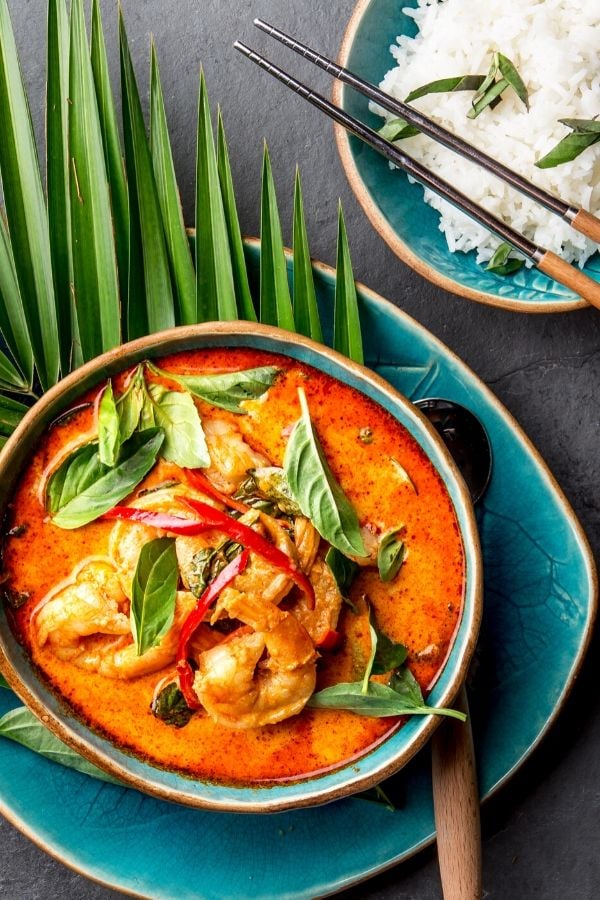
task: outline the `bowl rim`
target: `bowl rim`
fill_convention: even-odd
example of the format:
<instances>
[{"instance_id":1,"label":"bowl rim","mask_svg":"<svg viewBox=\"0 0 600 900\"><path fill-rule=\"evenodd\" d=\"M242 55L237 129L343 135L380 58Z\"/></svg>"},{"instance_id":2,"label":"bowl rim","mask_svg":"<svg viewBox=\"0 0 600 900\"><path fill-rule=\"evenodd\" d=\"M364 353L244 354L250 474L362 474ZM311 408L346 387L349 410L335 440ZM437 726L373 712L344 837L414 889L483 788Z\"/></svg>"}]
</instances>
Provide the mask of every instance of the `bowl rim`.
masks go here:
<instances>
[{"instance_id":1,"label":"bowl rim","mask_svg":"<svg viewBox=\"0 0 600 900\"><path fill-rule=\"evenodd\" d=\"M27 413L0 453L0 481L3 485L2 509L10 497L14 482L22 470L21 448L40 417L61 412L60 405L66 394L73 403L77 394L102 381L108 368L111 373L124 370L132 358L179 352L171 343L181 344L180 350L188 349L196 338L231 337L233 347L237 336L248 339L254 336L290 347L300 346L311 354L308 364L318 369L319 358L330 361L360 382L369 383L412 417L433 443L447 471L445 478L436 462L431 461L445 484L450 480L456 493L451 502L456 511L465 551L465 593L463 609L455 634L465 629L449 681L438 701L440 706L452 703L465 679L478 636L483 610L483 573L481 549L475 515L469 492L455 463L437 432L422 413L403 395L377 374L329 348L310 339L281 329L252 322L231 321L176 327L126 343L95 358L64 378L46 392ZM129 786L160 799L178 802L190 807L240 813L261 813L312 806L338 799L372 787L404 766L429 739L441 722L441 716L423 716L424 725L409 743L373 771L351 775L340 785L318 788L331 772L274 784L284 794L267 796L271 785L239 785L239 793L253 791L254 799L216 801L185 791L185 783L203 784L202 779L190 779L177 772L182 789L156 783L129 770L127 759L145 763L137 754L122 750L108 738L108 743L125 757L125 764L118 762L85 736L98 734L82 725L85 735L78 734L68 723L69 718L82 723L68 706L60 714L48 709L28 683L21 678L4 652L4 640L0 634L0 671L18 696L54 735L85 758ZM333 772L351 772L357 761L367 759L372 751L337 767ZM28 675L59 699L60 695L43 683L29 662ZM287 798L286 788L300 789L317 787L301 797ZM148 770L168 771L147 762ZM272 352L285 354L285 349L272 347ZM236 793L236 788L223 784L223 789ZM376 748L388 742L386 737Z\"/></svg>"},{"instance_id":2,"label":"bowl rim","mask_svg":"<svg viewBox=\"0 0 600 900\"><path fill-rule=\"evenodd\" d=\"M449 292L483 304L515 312L539 314L544 313L569 312L589 307L588 302L581 298L574 300L556 300L548 302L508 300L486 291L480 291L463 284L440 272L415 253L391 226L368 189L352 153L349 134L343 126L334 122L334 133L340 159L348 181L358 201L374 229L400 259L424 278ZM359 0L354 7L344 32L337 58L338 65L346 67L363 19L369 8L376 0ZM335 79L332 88L332 99L337 106L344 108L344 97L347 86Z\"/></svg>"}]
</instances>

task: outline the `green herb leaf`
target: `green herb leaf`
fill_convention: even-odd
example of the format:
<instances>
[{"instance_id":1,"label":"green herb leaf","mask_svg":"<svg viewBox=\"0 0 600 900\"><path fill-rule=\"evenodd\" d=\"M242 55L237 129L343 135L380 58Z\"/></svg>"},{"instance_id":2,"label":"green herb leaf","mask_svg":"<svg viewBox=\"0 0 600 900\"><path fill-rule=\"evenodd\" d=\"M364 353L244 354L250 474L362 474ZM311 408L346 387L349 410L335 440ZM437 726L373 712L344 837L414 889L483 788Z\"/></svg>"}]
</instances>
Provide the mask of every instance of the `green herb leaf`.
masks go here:
<instances>
[{"instance_id":1,"label":"green herb leaf","mask_svg":"<svg viewBox=\"0 0 600 900\"><path fill-rule=\"evenodd\" d=\"M489 106L493 106L505 89L509 86L509 82L503 78L493 84L479 100L473 102L471 110L467 113L467 117L471 119L477 118L483 110Z\"/></svg>"},{"instance_id":2,"label":"green herb leaf","mask_svg":"<svg viewBox=\"0 0 600 900\"><path fill-rule=\"evenodd\" d=\"M376 653L377 651L378 637L371 621L369 623L370 645L370 653L369 657L363 678L361 691L364 696L369 692L369 680L371 676Z\"/></svg>"},{"instance_id":3,"label":"green herb leaf","mask_svg":"<svg viewBox=\"0 0 600 900\"><path fill-rule=\"evenodd\" d=\"M252 485L254 495L258 495L264 499L270 501L277 506L280 512L287 516L297 517L302 515L302 511L293 497L283 468L277 467L262 467L252 470L249 474L249 480Z\"/></svg>"},{"instance_id":4,"label":"green herb leaf","mask_svg":"<svg viewBox=\"0 0 600 900\"><path fill-rule=\"evenodd\" d=\"M265 142L263 157L261 196L261 242L260 265L260 321L264 324L274 325L295 332L295 325L287 274L287 265L283 247L282 233L268 148Z\"/></svg>"},{"instance_id":5,"label":"green herb leaf","mask_svg":"<svg viewBox=\"0 0 600 900\"><path fill-rule=\"evenodd\" d=\"M596 117L592 119L582 119L570 118L560 119L559 122L565 125L576 133L593 133L600 134L600 120Z\"/></svg>"},{"instance_id":6,"label":"green herb leaf","mask_svg":"<svg viewBox=\"0 0 600 900\"><path fill-rule=\"evenodd\" d=\"M323 538L343 553L359 556L366 555L356 513L331 471L311 421L306 397L303 390L298 390L302 412L287 443L283 465L292 495L305 516L310 519Z\"/></svg>"},{"instance_id":7,"label":"green herb leaf","mask_svg":"<svg viewBox=\"0 0 600 900\"><path fill-rule=\"evenodd\" d=\"M325 559L326 564L328 565L335 579L339 589L345 599L351 587L353 581L359 569L358 565L354 560L350 559L333 546L327 552Z\"/></svg>"},{"instance_id":8,"label":"green herb leaf","mask_svg":"<svg viewBox=\"0 0 600 900\"><path fill-rule=\"evenodd\" d=\"M555 167L575 159L589 147L600 141L600 134L592 131L588 132L573 132L564 138L539 160L534 164L541 169L546 169Z\"/></svg>"},{"instance_id":9,"label":"green herb leaf","mask_svg":"<svg viewBox=\"0 0 600 900\"><path fill-rule=\"evenodd\" d=\"M405 102L409 103L424 96L434 93L445 93L465 91L479 91L486 80L486 76L480 75L465 75L461 76L451 77L436 80L428 83L410 92L405 98Z\"/></svg>"},{"instance_id":10,"label":"green herb leaf","mask_svg":"<svg viewBox=\"0 0 600 900\"><path fill-rule=\"evenodd\" d=\"M486 267L486 271L490 271L503 276L513 273L521 269L525 263L524 259L509 258L510 254L513 250L512 246L507 243L501 243L496 250Z\"/></svg>"},{"instance_id":11,"label":"green herb leaf","mask_svg":"<svg viewBox=\"0 0 600 900\"><path fill-rule=\"evenodd\" d=\"M162 721L166 724L177 728L181 728L187 725L193 715L194 711L189 708L181 691L175 682L171 682L162 689L153 701L151 705L151 710L154 716Z\"/></svg>"},{"instance_id":12,"label":"green herb leaf","mask_svg":"<svg viewBox=\"0 0 600 900\"><path fill-rule=\"evenodd\" d=\"M22 80L17 52L9 14L7 0L0 0L0 119L2 123L2 138L0 142L0 170L2 178L5 205L13 253L13 259L35 362L42 387L46 389L56 382L59 370L59 345L47 213L28 103ZM25 366L27 359L25 355L22 361Z\"/></svg>"},{"instance_id":13,"label":"green herb leaf","mask_svg":"<svg viewBox=\"0 0 600 900\"><path fill-rule=\"evenodd\" d=\"M409 474L396 458L390 456L390 460L397 475L403 484L407 484L411 487L415 494L418 494L418 489Z\"/></svg>"},{"instance_id":14,"label":"green herb leaf","mask_svg":"<svg viewBox=\"0 0 600 900\"><path fill-rule=\"evenodd\" d=\"M46 508L51 515L55 515L72 500L104 476L109 468L100 461L97 442L90 442L82 445L73 451L59 466L51 475L46 486Z\"/></svg>"},{"instance_id":15,"label":"green herb leaf","mask_svg":"<svg viewBox=\"0 0 600 900\"><path fill-rule=\"evenodd\" d=\"M0 374L10 387L26 390L31 386L33 379L33 353L30 339L10 242L3 216L0 214L0 330L9 349L19 366L21 373L7 360L6 371Z\"/></svg>"},{"instance_id":16,"label":"green herb leaf","mask_svg":"<svg viewBox=\"0 0 600 900\"><path fill-rule=\"evenodd\" d=\"M364 364L364 356L357 295L341 201L338 208L338 225L337 258L334 314L334 326L333 345L334 349L360 364Z\"/></svg>"},{"instance_id":17,"label":"green herb leaf","mask_svg":"<svg viewBox=\"0 0 600 900\"><path fill-rule=\"evenodd\" d=\"M419 129L411 125L402 118L395 118L387 121L378 132L380 136L387 140L392 142L403 139L415 136L421 133Z\"/></svg>"},{"instance_id":18,"label":"green herb leaf","mask_svg":"<svg viewBox=\"0 0 600 900\"><path fill-rule=\"evenodd\" d=\"M174 538L164 537L154 539L143 546L139 556L132 584L131 614L131 623L138 656L142 655L158 644L173 624L179 572Z\"/></svg>"},{"instance_id":19,"label":"green herb leaf","mask_svg":"<svg viewBox=\"0 0 600 900\"><path fill-rule=\"evenodd\" d=\"M496 56L498 69L503 77L513 89L525 106L529 111L529 98L528 91L513 62L500 52L497 52Z\"/></svg>"},{"instance_id":20,"label":"green herb leaf","mask_svg":"<svg viewBox=\"0 0 600 900\"><path fill-rule=\"evenodd\" d=\"M120 344L120 303L111 208L96 96L85 24L82 0L73 0L71 11L71 41L69 99L69 134L73 285L82 355L85 361Z\"/></svg>"},{"instance_id":21,"label":"green herb leaf","mask_svg":"<svg viewBox=\"0 0 600 900\"><path fill-rule=\"evenodd\" d=\"M382 674L395 670L404 664L407 658L407 649L403 644L395 642L379 629L373 615L372 609L370 612L370 624L375 630L377 637L377 648L372 666L371 673L375 675Z\"/></svg>"},{"instance_id":22,"label":"green herb leaf","mask_svg":"<svg viewBox=\"0 0 600 900\"><path fill-rule=\"evenodd\" d=\"M117 399L116 404L119 420L119 437L121 444L129 439L136 430L139 424L145 397L145 384L143 376L143 366L139 365L132 376L125 392Z\"/></svg>"},{"instance_id":23,"label":"green herb leaf","mask_svg":"<svg viewBox=\"0 0 600 900\"><path fill-rule=\"evenodd\" d=\"M96 448L96 459L89 457L80 461L75 472L66 471L63 477L59 475L63 467L68 465L72 457L67 460L52 477L48 485L49 499L53 490L52 479L58 478L56 490L61 487L58 510L53 519L54 524L64 529L72 529L83 526L101 516L129 494L142 480L154 464L164 438L163 429L153 428L134 434L121 448L115 468L102 471ZM65 503L63 494L70 497ZM51 512L55 505L51 500ZM90 469L94 476L92 481Z\"/></svg>"},{"instance_id":24,"label":"green herb leaf","mask_svg":"<svg viewBox=\"0 0 600 900\"><path fill-rule=\"evenodd\" d=\"M237 310L232 261L223 200L221 192L209 105L204 74L201 70L199 99L196 174L196 266L197 288L197 321L232 320L237 319Z\"/></svg>"},{"instance_id":25,"label":"green herb leaf","mask_svg":"<svg viewBox=\"0 0 600 900\"><path fill-rule=\"evenodd\" d=\"M111 467L115 465L120 444L120 422L110 379L102 393L98 409L98 453L100 462L105 465Z\"/></svg>"},{"instance_id":26,"label":"green herb leaf","mask_svg":"<svg viewBox=\"0 0 600 900\"><path fill-rule=\"evenodd\" d=\"M11 710L0 719L0 736L13 741L48 759L65 767L73 769L100 780L123 787L123 783L86 760L52 734L25 706Z\"/></svg>"},{"instance_id":27,"label":"green herb leaf","mask_svg":"<svg viewBox=\"0 0 600 900\"><path fill-rule=\"evenodd\" d=\"M389 531L383 535L380 541L378 550L377 563L380 577L383 582L391 582L397 575L406 557L406 547L403 541L397 537L404 529L403 525Z\"/></svg>"},{"instance_id":28,"label":"green herb leaf","mask_svg":"<svg viewBox=\"0 0 600 900\"><path fill-rule=\"evenodd\" d=\"M203 468L210 466L210 458L198 411L190 394L186 392L169 391L160 385L151 384L149 390L153 405L154 421L156 425L163 429L165 437L161 450L161 454L165 460L169 460L182 467Z\"/></svg>"},{"instance_id":29,"label":"green herb leaf","mask_svg":"<svg viewBox=\"0 0 600 900\"><path fill-rule=\"evenodd\" d=\"M115 108L111 87L107 55L99 0L92 0L91 47L91 60L97 100L105 161L110 189L111 205L114 229L120 294L124 301L128 297L129 275L129 205L128 192L125 174L125 164L120 141Z\"/></svg>"},{"instance_id":30,"label":"green herb leaf","mask_svg":"<svg viewBox=\"0 0 600 900\"><path fill-rule=\"evenodd\" d=\"M299 168L296 167L294 198L293 231L293 256L294 260L293 275L293 309L296 331L309 337L318 342L323 342L323 337L316 297L313 273L309 249Z\"/></svg>"},{"instance_id":31,"label":"green herb leaf","mask_svg":"<svg viewBox=\"0 0 600 900\"><path fill-rule=\"evenodd\" d=\"M71 289L72 277L68 131L69 63L69 23L65 0L51 0L48 4L48 35L47 96L46 101L48 226L51 249L60 346L61 368L65 375L70 369L77 326Z\"/></svg>"},{"instance_id":32,"label":"green herb leaf","mask_svg":"<svg viewBox=\"0 0 600 900\"><path fill-rule=\"evenodd\" d=\"M181 385L192 394L219 408L225 409L238 414L247 414L240 405L243 401L257 398L261 396L271 387L280 371L277 367L268 366L228 373L209 375L183 375L159 369L152 363L147 363L150 370L157 375L163 376Z\"/></svg>"},{"instance_id":33,"label":"green herb leaf","mask_svg":"<svg viewBox=\"0 0 600 900\"><path fill-rule=\"evenodd\" d=\"M250 321L258 321L250 289L248 275L244 252L244 248L237 209L229 156L223 120L220 108L218 108L217 137L217 164L231 256L231 260L237 305L240 318Z\"/></svg>"},{"instance_id":34,"label":"green herb leaf","mask_svg":"<svg viewBox=\"0 0 600 900\"><path fill-rule=\"evenodd\" d=\"M12 398L0 395L0 435L10 436L28 410L26 405Z\"/></svg>"},{"instance_id":35,"label":"green herb leaf","mask_svg":"<svg viewBox=\"0 0 600 900\"><path fill-rule=\"evenodd\" d=\"M324 689L312 695L307 705L312 708L346 709L362 716L377 717L412 715L443 715L465 721L467 716L460 711L444 708L427 706L422 699L417 701L414 691L402 680L399 691L389 686L370 681L367 693L362 693L363 682L340 683ZM409 669L402 669L404 674Z\"/></svg>"},{"instance_id":36,"label":"green herb leaf","mask_svg":"<svg viewBox=\"0 0 600 900\"><path fill-rule=\"evenodd\" d=\"M193 555L189 569L185 573L191 591L196 597L200 597L206 588L216 577L244 548L238 543L233 541L226 540L217 548L209 547L203 548Z\"/></svg>"},{"instance_id":37,"label":"green herb leaf","mask_svg":"<svg viewBox=\"0 0 600 900\"><path fill-rule=\"evenodd\" d=\"M166 245L177 296L178 312L178 323L187 325L196 323L196 276L183 216L170 142L155 44L153 39L151 48L150 135L150 145L156 186L166 238Z\"/></svg>"},{"instance_id":38,"label":"green herb leaf","mask_svg":"<svg viewBox=\"0 0 600 900\"><path fill-rule=\"evenodd\" d=\"M123 17L120 9L119 14L119 28L124 131L126 168L129 190L130 219L135 219L133 226L137 232L137 240L141 253L142 266L137 275L143 277L143 294L129 297L129 304L145 305L145 319L150 333L169 328L175 324L173 295L164 229L157 189L138 88L129 48Z\"/></svg>"}]
</instances>

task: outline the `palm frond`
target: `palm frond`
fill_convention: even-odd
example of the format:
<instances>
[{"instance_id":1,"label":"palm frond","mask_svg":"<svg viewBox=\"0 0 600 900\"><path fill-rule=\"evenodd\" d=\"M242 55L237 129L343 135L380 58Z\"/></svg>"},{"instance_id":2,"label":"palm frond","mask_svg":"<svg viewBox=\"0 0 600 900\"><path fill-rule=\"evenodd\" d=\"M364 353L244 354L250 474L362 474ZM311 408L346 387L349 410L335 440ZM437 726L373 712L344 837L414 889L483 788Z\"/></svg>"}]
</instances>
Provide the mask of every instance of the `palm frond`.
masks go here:
<instances>
[{"instance_id":1,"label":"palm frond","mask_svg":"<svg viewBox=\"0 0 600 900\"><path fill-rule=\"evenodd\" d=\"M294 260L293 275L293 307L296 329L299 333L323 343L323 336L317 302L305 220L300 173L297 166L296 171L294 196L293 233L293 256Z\"/></svg>"},{"instance_id":2,"label":"palm frond","mask_svg":"<svg viewBox=\"0 0 600 900\"><path fill-rule=\"evenodd\" d=\"M19 423L28 410L26 405L14 399L0 395L0 435L5 437L9 436Z\"/></svg>"},{"instance_id":3,"label":"palm frond","mask_svg":"<svg viewBox=\"0 0 600 900\"><path fill-rule=\"evenodd\" d=\"M364 355L356 289L353 274L347 235L341 202L338 208L338 231L336 277L334 316L334 326L333 345L334 349L360 364L364 364Z\"/></svg>"},{"instance_id":4,"label":"palm frond","mask_svg":"<svg viewBox=\"0 0 600 900\"><path fill-rule=\"evenodd\" d=\"M237 314L233 270L223 201L219 179L211 117L204 74L201 70L198 115L196 178L196 249L197 311L198 321L216 320L236 320Z\"/></svg>"},{"instance_id":5,"label":"palm frond","mask_svg":"<svg viewBox=\"0 0 600 900\"><path fill-rule=\"evenodd\" d=\"M33 375L33 354L14 263L10 241L3 218L0 212L0 330L7 345L21 369L23 376L16 374L24 388L31 386Z\"/></svg>"},{"instance_id":6,"label":"palm frond","mask_svg":"<svg viewBox=\"0 0 600 900\"><path fill-rule=\"evenodd\" d=\"M0 389L4 389L9 391L22 392L27 392L28 386L21 375L7 355L2 351L0 351Z\"/></svg>"},{"instance_id":7,"label":"palm frond","mask_svg":"<svg viewBox=\"0 0 600 900\"><path fill-rule=\"evenodd\" d=\"M83 0L72 0L71 13L69 103L69 132L70 186L73 272L74 292L82 357L87 360L119 344L121 339L119 290L110 201L98 111L83 9Z\"/></svg>"},{"instance_id":8,"label":"palm frond","mask_svg":"<svg viewBox=\"0 0 600 900\"><path fill-rule=\"evenodd\" d=\"M276 325L291 331L295 331L295 326L287 275L287 267L283 247L283 240L274 183L268 149L265 142L263 156L261 200L261 244L260 267L260 321L264 324Z\"/></svg>"},{"instance_id":9,"label":"palm frond","mask_svg":"<svg viewBox=\"0 0 600 900\"><path fill-rule=\"evenodd\" d=\"M0 0L0 120L2 124L2 138L0 142L0 172L2 176L5 203L14 261L35 362L41 384L45 389L56 382L59 371L58 336L47 213L28 103L22 79L15 41L6 0Z\"/></svg>"},{"instance_id":10,"label":"palm frond","mask_svg":"<svg viewBox=\"0 0 600 900\"><path fill-rule=\"evenodd\" d=\"M133 306L145 306L145 322L150 333L171 327L175 324L174 303L168 257L155 178L137 83L131 57L123 17L119 12L119 24L123 112L126 168L129 188L130 210L130 219L137 215L137 231L142 263L143 293L128 296L129 310Z\"/></svg>"}]
</instances>

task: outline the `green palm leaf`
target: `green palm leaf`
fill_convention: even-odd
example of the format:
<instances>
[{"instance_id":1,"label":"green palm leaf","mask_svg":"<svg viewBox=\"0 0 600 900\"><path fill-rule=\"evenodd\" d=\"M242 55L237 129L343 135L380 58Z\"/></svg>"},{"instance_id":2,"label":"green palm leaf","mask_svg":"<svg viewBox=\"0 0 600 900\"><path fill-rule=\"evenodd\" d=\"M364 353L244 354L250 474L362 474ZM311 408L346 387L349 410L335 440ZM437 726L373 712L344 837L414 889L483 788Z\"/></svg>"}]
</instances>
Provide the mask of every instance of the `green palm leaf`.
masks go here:
<instances>
[{"instance_id":1,"label":"green palm leaf","mask_svg":"<svg viewBox=\"0 0 600 900\"><path fill-rule=\"evenodd\" d=\"M21 387L25 388L31 385L33 373L33 355L17 278L10 242L1 212L0 215L0 330L8 347L18 363L26 378L21 377L15 372Z\"/></svg>"},{"instance_id":2,"label":"green palm leaf","mask_svg":"<svg viewBox=\"0 0 600 900\"><path fill-rule=\"evenodd\" d=\"M196 174L196 265L197 287L197 321L222 320L235 320L237 316L232 260L230 251L223 199L221 193L210 111L204 74L201 70L199 99Z\"/></svg>"},{"instance_id":3,"label":"green palm leaf","mask_svg":"<svg viewBox=\"0 0 600 900\"><path fill-rule=\"evenodd\" d=\"M68 108L69 82L69 26L67 10L64 0L48 0L48 50L47 73L47 189L49 234L52 259L58 326L61 369L64 375L70 371L76 337L76 319L71 289L72 277L70 205L69 191Z\"/></svg>"},{"instance_id":4,"label":"green palm leaf","mask_svg":"<svg viewBox=\"0 0 600 900\"><path fill-rule=\"evenodd\" d=\"M2 138L0 142L0 171L2 175L6 208L14 261L34 356L40 381L45 389L57 380L59 368L58 335L47 215L28 103L22 80L16 46L6 0L0 0L0 120L2 124Z\"/></svg>"},{"instance_id":5,"label":"green palm leaf","mask_svg":"<svg viewBox=\"0 0 600 900\"><path fill-rule=\"evenodd\" d=\"M360 364L364 364L364 357L356 289L342 207L340 202L338 210L338 231L336 277L334 317L334 328L333 345L334 349Z\"/></svg>"},{"instance_id":6,"label":"green palm leaf","mask_svg":"<svg viewBox=\"0 0 600 900\"><path fill-rule=\"evenodd\" d=\"M0 350L0 389L6 389L12 391L23 392L27 392L28 386L21 375L12 362L5 353Z\"/></svg>"},{"instance_id":7,"label":"green palm leaf","mask_svg":"<svg viewBox=\"0 0 600 900\"><path fill-rule=\"evenodd\" d=\"M183 324L193 324L196 320L196 277L188 238L186 233L170 143L160 76L155 45L152 41L151 56L151 82L150 105L151 109L150 130L150 144L156 184L166 238L166 243L178 301L179 322Z\"/></svg>"},{"instance_id":8,"label":"green palm leaf","mask_svg":"<svg viewBox=\"0 0 600 900\"><path fill-rule=\"evenodd\" d=\"M240 226L236 203L227 143L222 115L219 107L218 112L217 143L217 154L218 170L229 240L237 304L240 318L252 321L258 321L251 294Z\"/></svg>"},{"instance_id":9,"label":"green palm leaf","mask_svg":"<svg viewBox=\"0 0 600 900\"><path fill-rule=\"evenodd\" d=\"M82 0L73 0L71 10L71 29L69 107L70 184L73 274L74 292L83 359L90 359L120 343L120 303L109 193L96 98L84 17Z\"/></svg>"},{"instance_id":10,"label":"green palm leaf","mask_svg":"<svg viewBox=\"0 0 600 900\"><path fill-rule=\"evenodd\" d=\"M109 183L115 238L119 282L121 298L127 297L129 257L129 205L123 155L120 142L116 114L111 87L106 49L99 0L92 0L91 57L105 161Z\"/></svg>"},{"instance_id":11,"label":"green palm leaf","mask_svg":"<svg viewBox=\"0 0 600 900\"><path fill-rule=\"evenodd\" d=\"M25 414L29 410L26 405L14 399L0 395L0 435L6 437L10 436Z\"/></svg>"},{"instance_id":12,"label":"green palm leaf","mask_svg":"<svg viewBox=\"0 0 600 900\"><path fill-rule=\"evenodd\" d=\"M267 146L265 142L263 157L261 198L261 243L260 266L260 319L262 323L275 325L295 332L295 326L287 275L287 267L283 247L282 233L270 160Z\"/></svg>"},{"instance_id":13,"label":"green palm leaf","mask_svg":"<svg viewBox=\"0 0 600 900\"><path fill-rule=\"evenodd\" d=\"M132 306L145 308L145 319L149 333L172 327L175 323L173 293L159 201L137 83L130 54L123 17L120 11L119 22L123 115L125 139L126 170L128 179L131 221L135 216L139 250L141 254L141 271L138 271L139 287L143 287L142 293L128 294L128 321L136 323L135 332L128 337L138 336L137 332L139 325L137 313L131 316Z\"/></svg>"},{"instance_id":14,"label":"green palm leaf","mask_svg":"<svg viewBox=\"0 0 600 900\"><path fill-rule=\"evenodd\" d=\"M319 342L323 342L323 337L316 297L312 267L308 243L307 231L305 221L300 173L297 166L296 171L294 198L293 239L293 256L294 260L293 275L293 306L296 328L298 332Z\"/></svg>"}]
</instances>

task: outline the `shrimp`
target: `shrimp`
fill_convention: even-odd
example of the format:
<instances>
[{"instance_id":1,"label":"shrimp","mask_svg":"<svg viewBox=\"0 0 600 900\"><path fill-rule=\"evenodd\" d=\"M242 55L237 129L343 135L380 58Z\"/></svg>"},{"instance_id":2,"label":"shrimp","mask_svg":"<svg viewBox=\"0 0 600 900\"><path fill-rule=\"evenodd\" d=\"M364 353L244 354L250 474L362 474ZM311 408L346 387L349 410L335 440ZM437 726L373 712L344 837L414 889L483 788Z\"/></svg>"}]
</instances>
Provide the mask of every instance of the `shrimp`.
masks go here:
<instances>
[{"instance_id":1,"label":"shrimp","mask_svg":"<svg viewBox=\"0 0 600 900\"><path fill-rule=\"evenodd\" d=\"M175 660L180 630L184 621L195 606L196 601L191 593L182 591L177 593L173 624L157 646L138 657L132 634L128 599L123 592L118 574L110 560L103 558L89 558L76 567L70 579L57 587L43 600L34 616L38 644L41 648L48 642L57 658L73 663L80 668L113 678L129 679L161 669Z\"/></svg>"},{"instance_id":2,"label":"shrimp","mask_svg":"<svg viewBox=\"0 0 600 900\"><path fill-rule=\"evenodd\" d=\"M248 470L271 465L270 461L247 443L238 428L234 425L222 419L215 418L211 419L205 418L203 424L211 462L211 466L204 472L219 490L226 494L233 494L247 477Z\"/></svg>"},{"instance_id":3,"label":"shrimp","mask_svg":"<svg viewBox=\"0 0 600 900\"><path fill-rule=\"evenodd\" d=\"M299 565L305 573L309 573L313 566L319 548L320 540L320 536L311 521L304 517L296 517L294 524L294 539L298 555Z\"/></svg>"},{"instance_id":4,"label":"shrimp","mask_svg":"<svg viewBox=\"0 0 600 900\"><path fill-rule=\"evenodd\" d=\"M315 609L309 609L305 595L300 595L292 610L294 615L307 631L314 642L318 645L328 632L336 629L342 602L342 596L336 581L331 570L325 561L317 558L309 574L309 579L314 588L315 596Z\"/></svg>"},{"instance_id":5,"label":"shrimp","mask_svg":"<svg viewBox=\"0 0 600 900\"><path fill-rule=\"evenodd\" d=\"M269 626L266 630L232 635L230 639L201 654L198 661L199 667L194 680L194 689L205 710L216 722L239 729L255 728L276 723L300 712L314 691L316 684L316 652L307 632L294 616L268 604L263 604L264 624Z\"/></svg>"}]
</instances>

